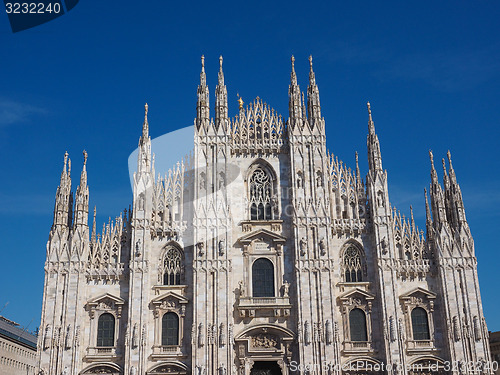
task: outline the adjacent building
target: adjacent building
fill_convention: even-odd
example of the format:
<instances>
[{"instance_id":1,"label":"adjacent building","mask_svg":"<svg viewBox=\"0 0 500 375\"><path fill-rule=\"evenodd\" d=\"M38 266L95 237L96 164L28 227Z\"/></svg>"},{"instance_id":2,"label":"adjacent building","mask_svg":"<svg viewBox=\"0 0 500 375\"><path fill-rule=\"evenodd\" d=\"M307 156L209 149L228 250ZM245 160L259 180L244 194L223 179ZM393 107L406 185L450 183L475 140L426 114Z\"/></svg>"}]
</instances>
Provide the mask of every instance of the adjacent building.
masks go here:
<instances>
[{"instance_id":1,"label":"adjacent building","mask_svg":"<svg viewBox=\"0 0 500 375\"><path fill-rule=\"evenodd\" d=\"M67 153L56 196L54 218L48 241L38 364L42 374L189 374L204 375L325 374L356 373L360 374L475 373L469 363L483 363L489 359L488 334L480 296L474 243L465 214L464 203L450 153L443 162L441 183L430 152L430 186L422 199L426 212L425 234L417 228L413 216L402 217L391 203L388 185L389 173L383 168L381 147L368 103L367 152L369 169L363 175L357 162L350 168L326 149L326 133L341 143L342 135L322 117L319 92L311 59L306 95L298 86L293 57L288 95L289 111L287 120L259 98L245 107L241 100L237 117L228 118L228 97L221 61L213 108L202 57L193 136L193 153L168 172L155 170L147 105L139 143L137 169L133 181L133 205L98 234L95 219L90 227L86 152L74 197L72 189L71 165Z\"/></svg>"},{"instance_id":2,"label":"adjacent building","mask_svg":"<svg viewBox=\"0 0 500 375\"><path fill-rule=\"evenodd\" d=\"M37 366L37 337L32 333L20 328L18 324L0 315L0 375L35 375Z\"/></svg>"},{"instance_id":3,"label":"adjacent building","mask_svg":"<svg viewBox=\"0 0 500 375\"><path fill-rule=\"evenodd\" d=\"M499 375L500 373L499 367L498 367L500 363L500 331L495 331L497 332L489 332L489 341L491 353L491 359L493 368L495 371L495 375Z\"/></svg>"}]
</instances>

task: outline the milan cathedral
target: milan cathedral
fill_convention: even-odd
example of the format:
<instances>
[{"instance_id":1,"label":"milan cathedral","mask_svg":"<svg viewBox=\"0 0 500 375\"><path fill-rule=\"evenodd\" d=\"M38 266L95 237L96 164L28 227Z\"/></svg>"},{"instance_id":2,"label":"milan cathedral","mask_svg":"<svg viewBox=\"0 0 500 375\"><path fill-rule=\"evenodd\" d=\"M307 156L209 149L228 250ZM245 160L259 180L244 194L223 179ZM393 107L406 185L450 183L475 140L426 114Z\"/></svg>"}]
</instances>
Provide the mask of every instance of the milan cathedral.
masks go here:
<instances>
[{"instance_id":1,"label":"milan cathedral","mask_svg":"<svg viewBox=\"0 0 500 375\"><path fill-rule=\"evenodd\" d=\"M112 374L119 375L190 374L196 375L357 374L490 374L488 334L481 303L474 244L466 217L462 196L449 152L443 166L441 184L430 152L430 188L425 192L426 232L418 230L412 214L406 219L390 204L387 171L383 169L381 150L368 102L368 173L363 177L357 162L352 169L328 151L318 89L311 57L307 94L300 91L292 57L288 120L258 98L244 108L241 98L237 117L228 118L228 99L221 59L212 113L203 57L198 90L192 154L178 162L172 170L156 175L146 106L138 150L137 169L133 179L133 206L97 232L95 207L90 227L86 152L78 186L72 193L71 162L66 153L55 203L53 224L48 239L41 326L38 341L38 373L48 375Z\"/></svg>"}]
</instances>

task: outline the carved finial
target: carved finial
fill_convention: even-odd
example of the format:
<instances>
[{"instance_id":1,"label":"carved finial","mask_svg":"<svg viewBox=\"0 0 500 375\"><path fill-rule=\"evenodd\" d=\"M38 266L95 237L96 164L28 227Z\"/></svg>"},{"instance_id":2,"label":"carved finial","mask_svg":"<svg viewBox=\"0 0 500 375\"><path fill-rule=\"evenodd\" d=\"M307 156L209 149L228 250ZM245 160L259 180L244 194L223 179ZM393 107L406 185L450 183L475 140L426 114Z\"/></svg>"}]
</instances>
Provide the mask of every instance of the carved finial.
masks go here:
<instances>
[{"instance_id":1,"label":"carved finial","mask_svg":"<svg viewBox=\"0 0 500 375\"><path fill-rule=\"evenodd\" d=\"M291 57L291 84L294 86L298 85L297 84L297 79L294 66L295 59L293 55Z\"/></svg>"},{"instance_id":2,"label":"carved finial","mask_svg":"<svg viewBox=\"0 0 500 375\"><path fill-rule=\"evenodd\" d=\"M449 162L450 168L450 170L453 170L452 160L451 157L451 153L449 149L447 152L447 157Z\"/></svg>"},{"instance_id":3,"label":"carved finial","mask_svg":"<svg viewBox=\"0 0 500 375\"><path fill-rule=\"evenodd\" d=\"M223 59L222 55L220 55L219 60L220 66L220 70L222 70L222 67Z\"/></svg>"},{"instance_id":4,"label":"carved finial","mask_svg":"<svg viewBox=\"0 0 500 375\"><path fill-rule=\"evenodd\" d=\"M88 154L87 154L86 150L83 151L84 159L84 164L82 165L86 166L87 158L88 158Z\"/></svg>"},{"instance_id":5,"label":"carved finial","mask_svg":"<svg viewBox=\"0 0 500 375\"><path fill-rule=\"evenodd\" d=\"M429 206L428 198L427 194L427 190L428 189L424 188L425 201L426 217L426 222L431 222L431 214Z\"/></svg>"},{"instance_id":6,"label":"carved finial","mask_svg":"<svg viewBox=\"0 0 500 375\"><path fill-rule=\"evenodd\" d=\"M149 132L148 115L148 105L149 104L145 103L144 108L145 112L144 119L143 127L142 138L145 139L149 136Z\"/></svg>"},{"instance_id":7,"label":"carved finial","mask_svg":"<svg viewBox=\"0 0 500 375\"><path fill-rule=\"evenodd\" d=\"M445 160L446 159L442 158L442 164L444 176L447 176L447 172L446 167Z\"/></svg>"},{"instance_id":8,"label":"carved finial","mask_svg":"<svg viewBox=\"0 0 500 375\"><path fill-rule=\"evenodd\" d=\"M312 56L311 54L309 57L310 70L311 72L313 71Z\"/></svg>"},{"instance_id":9,"label":"carved finial","mask_svg":"<svg viewBox=\"0 0 500 375\"><path fill-rule=\"evenodd\" d=\"M410 212L411 222L412 228L415 228L415 223L413 211L412 205L410 205Z\"/></svg>"},{"instance_id":10,"label":"carved finial","mask_svg":"<svg viewBox=\"0 0 500 375\"><path fill-rule=\"evenodd\" d=\"M432 169L434 169L434 161L433 154L432 150L429 150L429 155L431 163Z\"/></svg>"},{"instance_id":11,"label":"carved finial","mask_svg":"<svg viewBox=\"0 0 500 375\"><path fill-rule=\"evenodd\" d=\"M201 56L202 72L205 72L205 67L204 62L205 64L205 59L204 55Z\"/></svg>"},{"instance_id":12,"label":"carved finial","mask_svg":"<svg viewBox=\"0 0 500 375\"><path fill-rule=\"evenodd\" d=\"M367 102L367 106L369 118L368 122L369 126L369 132L370 134L374 134L375 132L374 123L372 118L371 107L370 102Z\"/></svg>"}]
</instances>

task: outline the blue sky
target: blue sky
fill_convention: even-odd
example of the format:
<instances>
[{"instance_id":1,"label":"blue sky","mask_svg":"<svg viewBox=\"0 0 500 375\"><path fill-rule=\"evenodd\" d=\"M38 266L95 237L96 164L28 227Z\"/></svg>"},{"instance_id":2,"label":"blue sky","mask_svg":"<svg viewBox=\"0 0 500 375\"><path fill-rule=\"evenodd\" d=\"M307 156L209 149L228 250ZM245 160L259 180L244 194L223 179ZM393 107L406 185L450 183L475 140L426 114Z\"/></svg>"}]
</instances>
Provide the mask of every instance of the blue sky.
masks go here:
<instances>
[{"instance_id":1,"label":"blue sky","mask_svg":"<svg viewBox=\"0 0 500 375\"><path fill-rule=\"evenodd\" d=\"M500 91L500 1L469 1L371 2L365 1L179 2L152 0L146 1L81 1L69 14L38 27L12 35L6 15L0 15L0 173L0 231L1 237L0 308L9 303L0 313L34 330L39 323L42 297L46 243L51 224L54 198L66 149L72 159L75 190L83 161L82 150L87 149L91 206L97 205L98 228L131 204L127 158L136 147L141 131L144 103L148 101L151 136L155 137L193 124L201 57L204 53L212 103L217 78L218 56L222 54L232 117L237 113L237 91L247 103L258 95L287 118L290 57L294 53L300 88L307 89L309 53L313 56L330 151L353 167L355 150L359 151L362 173L366 173L367 100L371 102L376 127L381 143L384 167L388 170L391 203L408 216L411 204L418 224L425 229L423 190L430 182L428 152L431 148L438 162L450 148L464 198L467 216L474 237L485 316L490 330L500 330L498 287L498 227L500 223L499 128L498 99Z\"/></svg>"}]
</instances>

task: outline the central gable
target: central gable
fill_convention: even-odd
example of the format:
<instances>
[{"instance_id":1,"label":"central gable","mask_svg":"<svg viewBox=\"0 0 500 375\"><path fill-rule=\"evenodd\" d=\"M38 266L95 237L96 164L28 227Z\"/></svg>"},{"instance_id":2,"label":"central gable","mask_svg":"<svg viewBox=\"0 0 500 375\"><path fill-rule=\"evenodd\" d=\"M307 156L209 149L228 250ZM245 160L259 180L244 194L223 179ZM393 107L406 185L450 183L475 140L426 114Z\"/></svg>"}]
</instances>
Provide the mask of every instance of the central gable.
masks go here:
<instances>
[{"instance_id":1,"label":"central gable","mask_svg":"<svg viewBox=\"0 0 500 375\"><path fill-rule=\"evenodd\" d=\"M269 106L258 97L245 108L240 107L240 113L232 120L232 151L236 154L256 154L279 153L284 151L284 146L286 142L286 131L282 116Z\"/></svg>"}]
</instances>

